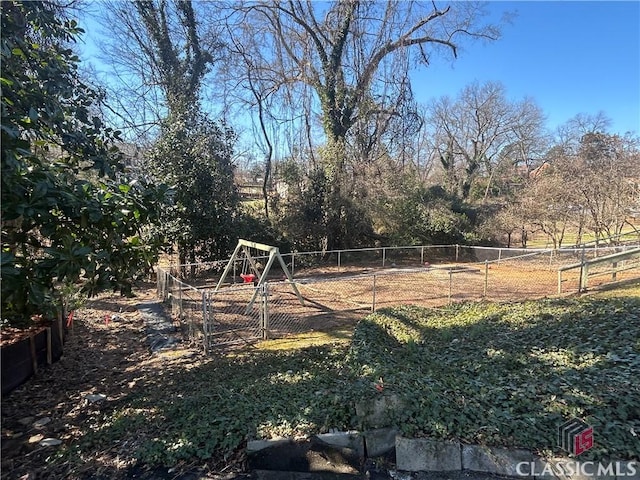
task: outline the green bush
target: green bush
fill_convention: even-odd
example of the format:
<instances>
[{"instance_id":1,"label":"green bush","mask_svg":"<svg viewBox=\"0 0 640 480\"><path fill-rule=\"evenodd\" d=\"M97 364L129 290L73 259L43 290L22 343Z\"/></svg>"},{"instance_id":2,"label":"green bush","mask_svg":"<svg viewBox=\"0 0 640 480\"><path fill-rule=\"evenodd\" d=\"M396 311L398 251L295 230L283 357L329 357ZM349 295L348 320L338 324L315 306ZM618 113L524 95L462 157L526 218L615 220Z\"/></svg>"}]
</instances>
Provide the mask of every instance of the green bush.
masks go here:
<instances>
[{"instance_id":1,"label":"green bush","mask_svg":"<svg viewBox=\"0 0 640 480\"><path fill-rule=\"evenodd\" d=\"M472 243L478 240L475 235L475 212L455 197L450 195L440 186L425 187L424 185L408 186L401 194L391 198L383 198L378 201L378 211L376 218L379 231L388 239L388 243L395 245L434 244L461 244Z\"/></svg>"}]
</instances>

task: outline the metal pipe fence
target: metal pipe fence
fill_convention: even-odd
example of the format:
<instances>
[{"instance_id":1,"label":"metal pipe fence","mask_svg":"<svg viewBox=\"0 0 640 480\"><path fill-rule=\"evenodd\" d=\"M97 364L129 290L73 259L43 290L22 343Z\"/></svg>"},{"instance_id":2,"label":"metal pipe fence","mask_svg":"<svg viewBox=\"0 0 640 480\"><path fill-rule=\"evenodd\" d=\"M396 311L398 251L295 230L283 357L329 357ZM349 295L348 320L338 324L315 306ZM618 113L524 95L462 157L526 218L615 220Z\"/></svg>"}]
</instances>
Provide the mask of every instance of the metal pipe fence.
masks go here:
<instances>
[{"instance_id":1,"label":"metal pipe fence","mask_svg":"<svg viewBox=\"0 0 640 480\"><path fill-rule=\"evenodd\" d=\"M579 292L582 288L579 269L568 269L567 265L591 261L613 253L629 251L635 246L624 246L557 250L543 249L514 249L447 245L439 246L386 247L326 252L298 252L287 254L288 265L294 273L294 282L301 294L303 302L297 297L290 283L275 272L263 285L255 286L251 283L231 283L214 292L215 280L207 277L221 270L226 262L195 266L199 276L188 283L176 276L186 271L180 266L168 271L158 268L158 296L169 306L172 316L188 341L200 345L206 353L220 346L249 343L259 340L318 330L328 332L353 325L366 314L394 305L407 304L435 307L457 302L484 300L505 301L525 300ZM609 282L640 278L640 261L617 262L615 274L595 276L599 269L592 267L591 287ZM242 272L239 264L235 273Z\"/></svg>"},{"instance_id":2,"label":"metal pipe fence","mask_svg":"<svg viewBox=\"0 0 640 480\"><path fill-rule=\"evenodd\" d=\"M626 244L616 245L599 245L593 242L559 249L539 248L495 247L472 246L455 244L447 245L423 245L375 247L317 251L280 253L292 273L311 267L332 267L345 268L351 266L402 266L429 263L440 263L445 261L466 262L500 261L508 258L545 253L552 259L557 256L556 264L571 258L580 259L584 252L587 258L593 258L634 248L640 247L640 238ZM221 260L210 262L179 264L171 267L171 273L178 278L194 280L206 278L221 272L229 260ZM234 265L233 277L237 277L243 270L243 260L237 260ZM255 255L253 259L264 264L268 259L268 255Z\"/></svg>"}]
</instances>

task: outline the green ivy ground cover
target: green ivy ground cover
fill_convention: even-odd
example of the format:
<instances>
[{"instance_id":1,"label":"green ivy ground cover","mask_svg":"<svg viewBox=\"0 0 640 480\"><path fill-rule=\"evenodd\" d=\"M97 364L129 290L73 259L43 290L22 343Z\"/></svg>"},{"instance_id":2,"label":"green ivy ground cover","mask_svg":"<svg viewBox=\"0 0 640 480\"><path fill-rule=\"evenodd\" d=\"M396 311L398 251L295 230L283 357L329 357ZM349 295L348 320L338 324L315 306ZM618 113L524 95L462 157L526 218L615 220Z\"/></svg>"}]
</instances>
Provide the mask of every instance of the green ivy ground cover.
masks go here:
<instances>
[{"instance_id":1,"label":"green ivy ground cover","mask_svg":"<svg viewBox=\"0 0 640 480\"><path fill-rule=\"evenodd\" d=\"M403 406L394 413L394 420L407 435L461 440L470 443L526 448L544 453L557 452L557 426L576 416L594 427L595 447L580 458L638 459L640 455L640 299L611 297L574 300L547 300L508 304L462 304L439 310L405 307L386 310L370 316L360 323L354 334L350 357L358 375L383 379L385 391L398 396Z\"/></svg>"},{"instance_id":2,"label":"green ivy ground cover","mask_svg":"<svg viewBox=\"0 0 640 480\"><path fill-rule=\"evenodd\" d=\"M638 459L640 453L640 298L605 298L561 299L509 304L477 303L456 305L441 309L401 307L373 313L358 324L351 343L317 346L286 352L266 352L214 359L189 369L169 370L142 390L118 401L80 442L72 446L65 457L81 460L83 456L125 442L129 451L145 464L170 466L213 458L223 459L242 446L247 439L302 435L324 431L368 427L355 414L355 403L385 395L394 396L404 405L389 417L407 435L449 439L458 438L464 442L560 452L556 445L557 425L576 416L594 426L596 446L580 459Z\"/></svg>"}]
</instances>

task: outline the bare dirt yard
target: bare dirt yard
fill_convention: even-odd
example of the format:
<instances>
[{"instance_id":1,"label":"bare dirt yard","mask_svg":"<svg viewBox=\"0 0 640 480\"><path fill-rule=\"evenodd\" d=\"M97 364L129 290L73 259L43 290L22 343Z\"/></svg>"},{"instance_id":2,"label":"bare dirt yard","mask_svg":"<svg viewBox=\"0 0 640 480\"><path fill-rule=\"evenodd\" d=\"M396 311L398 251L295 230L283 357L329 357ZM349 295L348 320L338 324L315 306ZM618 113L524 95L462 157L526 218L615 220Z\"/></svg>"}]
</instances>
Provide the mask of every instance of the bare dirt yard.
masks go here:
<instances>
[{"instance_id":1,"label":"bare dirt yard","mask_svg":"<svg viewBox=\"0 0 640 480\"><path fill-rule=\"evenodd\" d=\"M327 332L343 328L351 328L367 313L395 305L408 304L429 307L438 307L453 303L472 301L517 301L557 296L559 280L557 259L532 257L524 259L507 259L497 263L436 263L425 266L416 263L401 265L391 264L387 267L352 265L315 267L297 270L294 278L300 298L289 283L275 272L268 281L269 338L280 338L303 332ZM215 320L213 343L220 345L238 344L261 337L262 297L252 284L235 283L213 293L217 278L202 276L192 283L212 292L210 309ZM560 279L562 294L576 294L579 283L580 269L563 272ZM611 281L611 273L603 273L589 279L589 287L594 288ZM639 277L640 270L636 268L617 273L618 282ZM175 296L182 296L185 310L192 308L191 302L184 301L193 291L182 291Z\"/></svg>"}]
</instances>

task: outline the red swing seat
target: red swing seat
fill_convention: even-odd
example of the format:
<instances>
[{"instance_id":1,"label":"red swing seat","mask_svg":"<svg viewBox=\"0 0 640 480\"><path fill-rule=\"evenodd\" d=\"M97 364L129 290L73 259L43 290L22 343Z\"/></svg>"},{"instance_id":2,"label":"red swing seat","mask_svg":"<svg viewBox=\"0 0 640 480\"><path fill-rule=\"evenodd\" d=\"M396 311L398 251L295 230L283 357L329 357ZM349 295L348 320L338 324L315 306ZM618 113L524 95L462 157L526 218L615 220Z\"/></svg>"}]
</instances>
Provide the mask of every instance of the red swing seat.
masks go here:
<instances>
[{"instance_id":1,"label":"red swing seat","mask_svg":"<svg viewBox=\"0 0 640 480\"><path fill-rule=\"evenodd\" d=\"M251 273L246 274L242 273L241 272L240 276L243 280L243 283L251 283L256 281L257 280L257 276L255 274Z\"/></svg>"}]
</instances>

